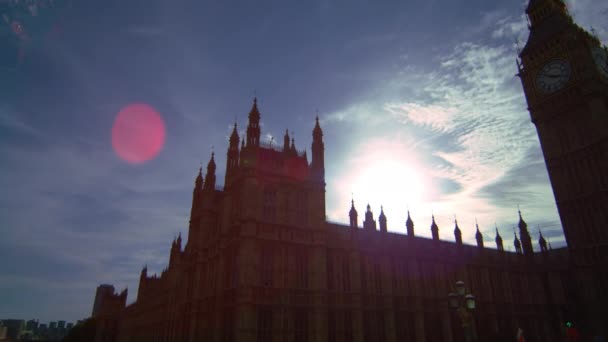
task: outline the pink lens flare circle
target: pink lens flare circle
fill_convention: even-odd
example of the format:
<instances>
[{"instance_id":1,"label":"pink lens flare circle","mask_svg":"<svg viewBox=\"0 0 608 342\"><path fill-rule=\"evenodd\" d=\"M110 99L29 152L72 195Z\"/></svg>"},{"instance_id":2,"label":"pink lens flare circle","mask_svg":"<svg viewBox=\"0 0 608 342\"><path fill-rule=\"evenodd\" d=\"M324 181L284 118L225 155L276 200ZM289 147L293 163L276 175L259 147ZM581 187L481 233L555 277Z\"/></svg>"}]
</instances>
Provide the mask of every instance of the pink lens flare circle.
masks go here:
<instances>
[{"instance_id":1,"label":"pink lens flare circle","mask_svg":"<svg viewBox=\"0 0 608 342\"><path fill-rule=\"evenodd\" d=\"M120 158L127 162L134 164L140 164L155 158L161 151L165 141L165 125L159 113L154 108L149 105L140 103L135 103L126 106L120 110L115 119L112 129L112 145L115 152Z\"/></svg>"}]
</instances>

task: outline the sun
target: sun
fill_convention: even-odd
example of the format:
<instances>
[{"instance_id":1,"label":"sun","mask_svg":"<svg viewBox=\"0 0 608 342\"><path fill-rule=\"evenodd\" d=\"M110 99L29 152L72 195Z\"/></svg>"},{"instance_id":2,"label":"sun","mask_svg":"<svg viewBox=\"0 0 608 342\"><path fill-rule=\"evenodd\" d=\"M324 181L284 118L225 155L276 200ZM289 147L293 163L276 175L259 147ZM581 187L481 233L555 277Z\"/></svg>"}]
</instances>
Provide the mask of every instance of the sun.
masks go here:
<instances>
[{"instance_id":1,"label":"sun","mask_svg":"<svg viewBox=\"0 0 608 342\"><path fill-rule=\"evenodd\" d=\"M384 160L377 161L368 167L364 168L355 176L353 187L354 196L363 200L367 205L368 201L373 207L378 209L381 204L385 211L390 210L404 211L408 206L420 204L424 200L425 194L424 178L418 171L415 165L409 164L405 161L399 160L384 159Z\"/></svg>"}]
</instances>

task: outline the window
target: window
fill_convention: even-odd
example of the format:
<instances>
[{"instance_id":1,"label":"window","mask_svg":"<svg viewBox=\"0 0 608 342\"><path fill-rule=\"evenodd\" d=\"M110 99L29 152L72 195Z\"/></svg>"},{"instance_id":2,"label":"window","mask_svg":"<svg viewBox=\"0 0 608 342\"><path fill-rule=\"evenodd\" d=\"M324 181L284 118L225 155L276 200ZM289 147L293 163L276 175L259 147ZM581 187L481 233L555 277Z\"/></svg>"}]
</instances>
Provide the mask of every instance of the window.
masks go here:
<instances>
[{"instance_id":1,"label":"window","mask_svg":"<svg viewBox=\"0 0 608 342\"><path fill-rule=\"evenodd\" d=\"M260 267L261 271L260 278L261 276L261 286L266 287L273 287L274 265L274 257L273 252L270 245L263 245L261 253Z\"/></svg>"},{"instance_id":2,"label":"window","mask_svg":"<svg viewBox=\"0 0 608 342\"><path fill-rule=\"evenodd\" d=\"M275 189L266 189L264 192L263 215L264 220L271 222L274 222L276 218L276 199L277 195Z\"/></svg>"},{"instance_id":3,"label":"window","mask_svg":"<svg viewBox=\"0 0 608 342\"><path fill-rule=\"evenodd\" d=\"M336 331L337 329L336 324L337 326L337 321L336 317L337 315L335 310L329 310L328 315L328 342L335 342L337 339L337 335Z\"/></svg>"},{"instance_id":4,"label":"window","mask_svg":"<svg viewBox=\"0 0 608 342\"><path fill-rule=\"evenodd\" d=\"M382 293L382 289L381 274L380 266L377 262L376 264L375 262L373 271L374 281L374 285L376 294L378 294Z\"/></svg>"},{"instance_id":5,"label":"window","mask_svg":"<svg viewBox=\"0 0 608 342\"><path fill-rule=\"evenodd\" d=\"M304 192L298 192L297 196L296 209L296 220L301 224L306 224L307 220L307 194Z\"/></svg>"},{"instance_id":6,"label":"window","mask_svg":"<svg viewBox=\"0 0 608 342\"><path fill-rule=\"evenodd\" d=\"M263 306L258 308L257 333L257 342L266 342L272 340L272 309Z\"/></svg>"},{"instance_id":7,"label":"window","mask_svg":"<svg viewBox=\"0 0 608 342\"><path fill-rule=\"evenodd\" d=\"M333 269L333 265L335 260L335 256L331 253L328 253L327 258L327 284L328 290L334 290L335 288L335 281L334 283L335 275Z\"/></svg>"},{"instance_id":8,"label":"window","mask_svg":"<svg viewBox=\"0 0 608 342\"><path fill-rule=\"evenodd\" d=\"M344 313L344 341L352 341L354 340L353 331L353 321L352 314L351 310L345 310Z\"/></svg>"},{"instance_id":9,"label":"window","mask_svg":"<svg viewBox=\"0 0 608 342\"><path fill-rule=\"evenodd\" d=\"M308 288L308 257L305 250L301 249L296 251L295 259L296 269L296 288Z\"/></svg>"},{"instance_id":10,"label":"window","mask_svg":"<svg viewBox=\"0 0 608 342\"><path fill-rule=\"evenodd\" d=\"M295 342L308 342L309 338L308 337L308 317L306 309L297 309L294 316L295 322L294 321L295 329ZM265 341L271 341L269 339Z\"/></svg>"},{"instance_id":11,"label":"window","mask_svg":"<svg viewBox=\"0 0 608 342\"><path fill-rule=\"evenodd\" d=\"M343 286L343 290L349 293L351 290L350 265L349 264L348 256L345 256L342 260L342 270L343 276L342 274Z\"/></svg>"}]
</instances>

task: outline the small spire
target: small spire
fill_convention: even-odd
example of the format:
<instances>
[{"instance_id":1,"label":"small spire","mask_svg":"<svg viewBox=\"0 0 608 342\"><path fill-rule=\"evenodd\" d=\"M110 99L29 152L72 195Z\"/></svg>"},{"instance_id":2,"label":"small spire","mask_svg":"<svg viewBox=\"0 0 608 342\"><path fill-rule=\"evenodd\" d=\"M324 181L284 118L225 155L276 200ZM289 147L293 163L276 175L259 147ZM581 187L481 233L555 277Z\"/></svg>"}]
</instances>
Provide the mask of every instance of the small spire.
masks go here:
<instances>
[{"instance_id":1,"label":"small spire","mask_svg":"<svg viewBox=\"0 0 608 342\"><path fill-rule=\"evenodd\" d=\"M434 215L432 215L432 221L431 228L432 236L433 240L438 241L439 239L439 229L435 221Z\"/></svg>"},{"instance_id":2,"label":"small spire","mask_svg":"<svg viewBox=\"0 0 608 342\"><path fill-rule=\"evenodd\" d=\"M462 234L457 222L457 220L455 217L455 228L454 230L455 238L457 245L462 245Z\"/></svg>"},{"instance_id":3,"label":"small spire","mask_svg":"<svg viewBox=\"0 0 608 342\"><path fill-rule=\"evenodd\" d=\"M352 196L351 199L351 208L349 212L350 224L350 225L352 228L356 228L358 226L357 217L357 212L354 205L354 196Z\"/></svg>"},{"instance_id":4,"label":"small spire","mask_svg":"<svg viewBox=\"0 0 608 342\"><path fill-rule=\"evenodd\" d=\"M477 221L477 218L476 221L476 239L478 247L483 248L484 246L483 240L483 236L481 232L480 231Z\"/></svg>"},{"instance_id":5,"label":"small spire","mask_svg":"<svg viewBox=\"0 0 608 342\"><path fill-rule=\"evenodd\" d=\"M202 171L202 161L200 167L199 165L199 170L197 176L195 180L195 188L197 189L201 189L202 187L203 182Z\"/></svg>"},{"instance_id":6,"label":"small spire","mask_svg":"<svg viewBox=\"0 0 608 342\"><path fill-rule=\"evenodd\" d=\"M543 237L542 232L540 228L541 227L538 227L539 235L539 245L541 249L542 252L546 252L548 250L547 246L547 242L545 238Z\"/></svg>"},{"instance_id":7,"label":"small spire","mask_svg":"<svg viewBox=\"0 0 608 342\"><path fill-rule=\"evenodd\" d=\"M495 222L496 235L495 240L497 248L500 251L504 251L503 242L502 238L499 233L496 223Z\"/></svg>"},{"instance_id":8,"label":"small spire","mask_svg":"<svg viewBox=\"0 0 608 342\"><path fill-rule=\"evenodd\" d=\"M413 237L414 235L414 225L413 221L410 216L410 212L408 209L407 213L406 226L408 236Z\"/></svg>"},{"instance_id":9,"label":"small spire","mask_svg":"<svg viewBox=\"0 0 608 342\"><path fill-rule=\"evenodd\" d=\"M379 216L380 230L380 231L385 232L387 232L387 219L383 211L383 207L381 204L381 212Z\"/></svg>"},{"instance_id":10,"label":"small spire","mask_svg":"<svg viewBox=\"0 0 608 342\"><path fill-rule=\"evenodd\" d=\"M513 228L514 234L514 245L517 253L521 254L522 250L521 247L521 243L519 239L515 230L515 228Z\"/></svg>"}]
</instances>

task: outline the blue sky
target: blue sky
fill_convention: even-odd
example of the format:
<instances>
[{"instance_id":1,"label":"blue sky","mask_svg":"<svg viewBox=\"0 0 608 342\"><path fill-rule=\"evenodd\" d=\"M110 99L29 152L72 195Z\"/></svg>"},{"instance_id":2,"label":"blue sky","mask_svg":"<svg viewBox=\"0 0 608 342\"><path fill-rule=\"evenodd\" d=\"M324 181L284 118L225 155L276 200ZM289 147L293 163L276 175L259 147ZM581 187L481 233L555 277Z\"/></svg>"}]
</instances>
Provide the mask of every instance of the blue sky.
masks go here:
<instances>
[{"instance_id":1,"label":"blue sky","mask_svg":"<svg viewBox=\"0 0 608 342\"><path fill-rule=\"evenodd\" d=\"M476 219L489 246L493 246L495 223L510 248L519 205L536 241L539 225L554 247L565 244L534 125L530 122L521 86L515 76L516 39L523 45L527 36L523 1L267 1L110 1L94 3L73 1L72 6L41 14L27 27L36 28L24 49L25 57L19 65L0 65L0 282L0 317L76 320L90 315L95 288L100 283L112 283L118 288L129 287L129 303L135 299L139 272L145 263L152 272L160 272L167 262L171 240L179 232L186 233L193 183L199 164L208 160L213 145L217 154L218 182L222 184L228 135L235 117L243 130L255 89L262 115L264 140L276 136L280 140L286 128L294 132L297 148L310 150L315 111L319 111L326 149L327 212L329 220L346 222L352 193L360 213L369 201L377 217L382 204L392 231L403 232L406 212L410 209L418 235L430 236L430 215L435 213L442 239L453 240L453 221L456 214L465 242L472 243ZM147 103L160 113L166 125L166 142L157 158L136 166L120 159L112 149L110 134L117 112L130 103ZM608 4L597 0L568 1L571 13L584 29L593 26L604 43L608 37Z\"/></svg>"}]
</instances>

